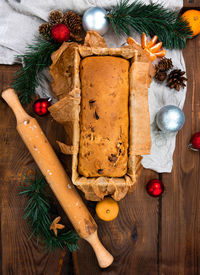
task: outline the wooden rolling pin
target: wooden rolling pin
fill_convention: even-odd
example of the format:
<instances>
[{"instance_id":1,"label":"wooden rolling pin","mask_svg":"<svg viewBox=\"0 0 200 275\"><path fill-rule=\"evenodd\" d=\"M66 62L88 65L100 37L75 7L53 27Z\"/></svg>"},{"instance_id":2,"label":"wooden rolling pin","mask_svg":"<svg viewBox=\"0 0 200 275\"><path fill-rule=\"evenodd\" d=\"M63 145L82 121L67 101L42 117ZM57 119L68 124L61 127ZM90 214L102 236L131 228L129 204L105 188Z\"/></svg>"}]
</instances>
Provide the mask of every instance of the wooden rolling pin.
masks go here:
<instances>
[{"instance_id":1,"label":"wooden rolling pin","mask_svg":"<svg viewBox=\"0 0 200 275\"><path fill-rule=\"evenodd\" d=\"M106 250L98 239L97 230L97 226L94 220L70 180L43 132L36 120L27 114L22 107L14 90L12 89L7 89L2 94L2 96L14 112L17 120L17 130L25 143L37 164L50 186L64 210L80 237L88 241L93 248L97 258L100 267L105 268L109 266L113 261L113 256Z\"/></svg>"}]
</instances>

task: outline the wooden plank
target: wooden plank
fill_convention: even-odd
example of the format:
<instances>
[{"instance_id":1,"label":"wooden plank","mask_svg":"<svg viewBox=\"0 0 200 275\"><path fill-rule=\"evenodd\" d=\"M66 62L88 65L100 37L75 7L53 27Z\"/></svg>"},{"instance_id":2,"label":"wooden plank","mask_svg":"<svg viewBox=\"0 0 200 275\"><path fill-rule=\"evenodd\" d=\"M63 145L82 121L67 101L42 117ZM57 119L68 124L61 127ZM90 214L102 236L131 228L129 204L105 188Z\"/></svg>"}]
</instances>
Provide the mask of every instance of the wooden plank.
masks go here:
<instances>
[{"instance_id":1,"label":"wooden plank","mask_svg":"<svg viewBox=\"0 0 200 275\"><path fill-rule=\"evenodd\" d=\"M158 238L158 200L149 196L145 189L145 185L150 179L159 177L157 174L149 170L144 169L137 186L136 191L126 196L126 198L119 202L120 211L117 219L111 222L106 222L99 220L95 214L95 203L88 203L98 225L99 236L105 246L114 256L115 260L112 266L103 271L99 268L93 252L91 248L84 240L80 240L80 250L78 250L74 256L75 271L77 275L86 273L84 273L87 267L87 273L88 275L109 274L139 274L157 274L158 264L157 252Z\"/></svg>"},{"instance_id":2,"label":"wooden plank","mask_svg":"<svg viewBox=\"0 0 200 275\"><path fill-rule=\"evenodd\" d=\"M182 1L184 2L184 8L191 8L189 9L195 8L193 9L198 8L199 10L200 6L199 0L186 0Z\"/></svg>"},{"instance_id":3,"label":"wooden plank","mask_svg":"<svg viewBox=\"0 0 200 275\"><path fill-rule=\"evenodd\" d=\"M120 204L120 213L118 219L109 223L102 222L96 218L99 228L99 234L104 244L115 255L115 261L113 265L104 271L98 268L93 251L85 241L80 240L80 250L73 254L76 274L149 274L199 274L198 262L199 256L199 238L198 234L200 230L199 207L199 154L188 151L186 146L192 133L200 130L199 119L200 115L199 104L199 98L197 94L197 89L191 87L199 87L199 54L195 53L200 46L199 37L187 43L189 50L185 51L187 70L190 80L185 110L187 118L184 129L178 135L176 152L174 158L174 169L172 175L162 175L167 190L162 200L153 199L147 195L144 186L149 179L159 177L156 173L144 170L139 183L135 192L127 196ZM29 230L22 217L23 211L24 199L17 197L20 176L24 170L36 167L16 132L14 117L4 102L0 99L0 181L1 203L1 236L2 244L1 249L3 274L55 274L61 270L60 266L64 258L62 274L72 274L70 254L68 252L65 257L59 250L53 254L44 253L41 245L37 246L35 240L27 241ZM55 132L61 141L65 139L63 130L48 117L39 121L55 148ZM10 82L13 72L18 67L0 66L0 90L5 89ZM185 8L194 8L199 4L199 0L184 0ZM66 164L70 171L70 159L60 155L61 158ZM91 211L95 216L94 204L88 202Z\"/></svg>"},{"instance_id":4,"label":"wooden plank","mask_svg":"<svg viewBox=\"0 0 200 275\"><path fill-rule=\"evenodd\" d=\"M30 234L30 230L23 218L24 213L23 212L25 200L24 198L18 196L22 173L27 170L37 168L31 156L23 143L16 130L16 122L12 112L4 101L0 98L0 183L1 205L1 244L2 266L2 272L4 275L11 274L19 275L24 274L39 274L56 275L59 268L59 260L63 257L61 251L58 250L53 253L45 252L44 248L41 244L37 245L36 239L27 240ZM64 132L61 126L52 121L50 117L40 118L39 122L42 127L54 146L55 147L57 137L61 139ZM20 67L18 66L0 66L0 91L1 91L8 87L11 81L13 73ZM29 109L30 114L31 109Z\"/></svg>"},{"instance_id":5,"label":"wooden plank","mask_svg":"<svg viewBox=\"0 0 200 275\"><path fill-rule=\"evenodd\" d=\"M199 168L200 162L200 157L199 153L190 151L187 146L193 133L200 130L200 99L199 94L200 80L199 76L200 72L200 36L199 36L187 42L187 46L183 52L187 68L188 86L186 102L185 101L184 111L186 118L185 126L178 134L177 139L176 150L174 156L174 165L172 174L163 174L162 178L167 190L165 195L162 200L162 211L161 216L162 220L160 233L161 237L160 257L161 261L160 266L160 274L181 274L194 275L199 274L200 270L199 262L200 244L199 231L200 233L200 202L199 198L200 194L200 172Z\"/></svg>"}]
</instances>

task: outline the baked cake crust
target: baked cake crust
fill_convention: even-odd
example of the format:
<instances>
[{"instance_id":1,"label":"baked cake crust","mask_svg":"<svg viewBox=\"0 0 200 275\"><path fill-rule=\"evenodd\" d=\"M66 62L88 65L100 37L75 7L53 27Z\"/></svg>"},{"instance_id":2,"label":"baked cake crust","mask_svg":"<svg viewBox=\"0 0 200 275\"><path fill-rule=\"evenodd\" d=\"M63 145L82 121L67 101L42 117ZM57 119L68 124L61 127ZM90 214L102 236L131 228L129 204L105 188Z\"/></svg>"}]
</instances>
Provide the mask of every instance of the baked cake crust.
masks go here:
<instances>
[{"instance_id":1,"label":"baked cake crust","mask_svg":"<svg viewBox=\"0 0 200 275\"><path fill-rule=\"evenodd\" d=\"M123 177L127 172L128 152L128 142L129 120L128 106L129 92L129 62L121 57L107 56L93 56L84 58L80 63L81 95L80 132L80 142L78 168L80 174L86 177L97 177L101 176L112 177Z\"/></svg>"}]
</instances>

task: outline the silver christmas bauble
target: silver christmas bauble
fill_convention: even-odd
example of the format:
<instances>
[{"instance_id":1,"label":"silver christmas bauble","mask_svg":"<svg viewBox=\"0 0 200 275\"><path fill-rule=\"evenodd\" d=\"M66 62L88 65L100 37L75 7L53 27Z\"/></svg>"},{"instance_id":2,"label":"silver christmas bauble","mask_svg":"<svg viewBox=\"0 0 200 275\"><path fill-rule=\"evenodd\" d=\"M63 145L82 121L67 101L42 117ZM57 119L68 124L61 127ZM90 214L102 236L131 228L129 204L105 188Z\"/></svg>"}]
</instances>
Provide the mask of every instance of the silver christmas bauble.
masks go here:
<instances>
[{"instance_id":1,"label":"silver christmas bauble","mask_svg":"<svg viewBox=\"0 0 200 275\"><path fill-rule=\"evenodd\" d=\"M104 35L108 30L109 26L109 22L107 18L106 17L106 10L102 8L98 7L92 7L94 8L89 8L84 14L82 20L82 24L85 31L93 30L98 32L99 34Z\"/></svg>"},{"instance_id":2,"label":"silver christmas bauble","mask_svg":"<svg viewBox=\"0 0 200 275\"><path fill-rule=\"evenodd\" d=\"M167 105L160 109L156 116L156 123L159 129L164 132L175 132L181 129L184 124L185 120L185 118L184 114L181 109L176 106L172 105Z\"/></svg>"}]
</instances>

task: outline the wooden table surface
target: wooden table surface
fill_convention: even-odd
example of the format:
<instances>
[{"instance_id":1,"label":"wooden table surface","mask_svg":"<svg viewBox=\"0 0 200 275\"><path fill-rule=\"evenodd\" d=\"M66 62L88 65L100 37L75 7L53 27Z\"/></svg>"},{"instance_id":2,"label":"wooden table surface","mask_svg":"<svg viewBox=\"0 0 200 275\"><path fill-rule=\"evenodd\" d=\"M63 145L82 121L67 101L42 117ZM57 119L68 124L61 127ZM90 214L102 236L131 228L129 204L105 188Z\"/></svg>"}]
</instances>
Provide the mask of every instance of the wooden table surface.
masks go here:
<instances>
[{"instance_id":1,"label":"wooden table surface","mask_svg":"<svg viewBox=\"0 0 200 275\"><path fill-rule=\"evenodd\" d=\"M87 202L88 208L94 216L98 225L100 238L105 246L114 256L115 260L111 267L104 270L99 268L91 247L83 240L79 241L79 250L72 254L67 251L58 250L53 253L45 252L41 244L37 245L35 238L28 240L30 232L28 227L23 218L24 198L18 196L19 188L22 184L21 179L23 173L28 169L32 169L36 166L31 156L23 143L16 130L16 122L13 114L4 101L0 98L0 194L1 202L0 209L1 219L0 228L1 232L0 253L0 262L2 275L37 275L41 274L50 275L68 274L87 275L109 274L136 275L151 274L176 275L180 274L195 275L200 274L200 168L200 153L189 151L187 147L192 134L200 130L200 35L194 39L187 42L187 46L183 52L187 68L188 88L184 109L186 120L184 128L177 135L173 170L171 174L159 174L152 171L143 169L135 192L128 195L119 203L120 211L118 218L108 223L101 221L96 217L94 209L95 203ZM57 153L69 173L70 161L67 157L60 154L55 141L64 139L64 132L62 127L55 122L50 117L38 118L39 122ZM166 188L164 195L158 199L150 197L145 190L145 184L154 177L162 180ZM16 65L12 66L0 65L0 92L9 86L14 72L20 67ZM199 1L188 0L183 3L185 8L200 7ZM33 115L32 108L28 108L29 113Z\"/></svg>"}]
</instances>

